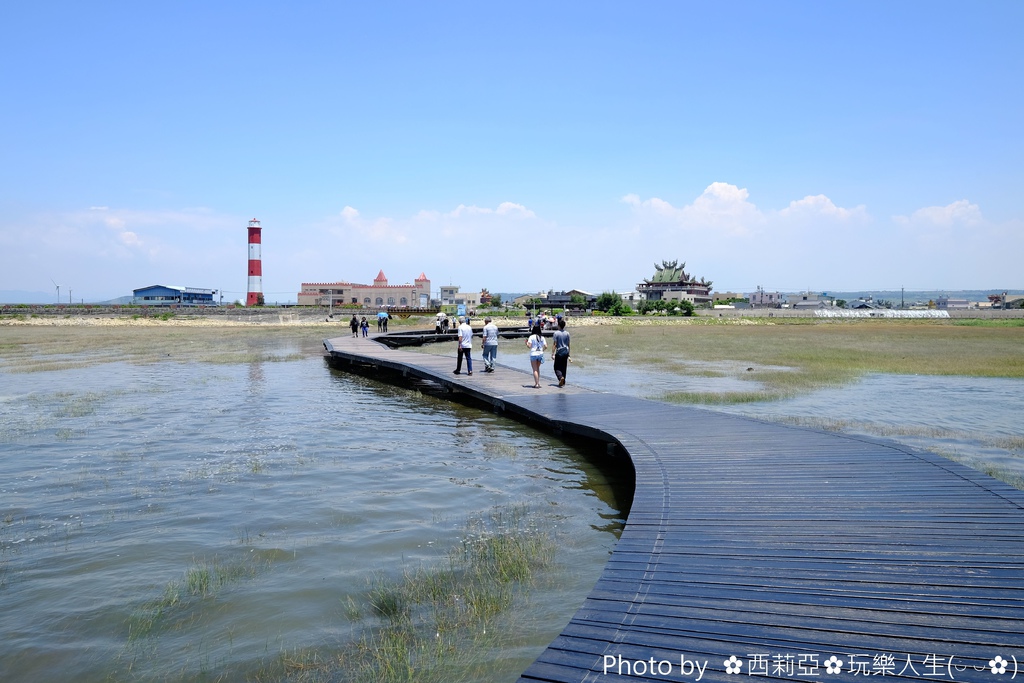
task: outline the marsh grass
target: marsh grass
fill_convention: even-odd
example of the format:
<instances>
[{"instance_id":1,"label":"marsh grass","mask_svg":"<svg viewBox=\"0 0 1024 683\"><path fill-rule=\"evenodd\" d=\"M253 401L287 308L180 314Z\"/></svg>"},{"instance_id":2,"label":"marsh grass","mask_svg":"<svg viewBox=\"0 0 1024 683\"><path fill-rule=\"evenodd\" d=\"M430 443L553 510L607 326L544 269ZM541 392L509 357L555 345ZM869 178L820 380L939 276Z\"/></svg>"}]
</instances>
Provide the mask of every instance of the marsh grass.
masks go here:
<instances>
[{"instance_id":1,"label":"marsh grass","mask_svg":"<svg viewBox=\"0 0 1024 683\"><path fill-rule=\"evenodd\" d=\"M662 401L670 403L705 405L731 405L745 403L778 400L792 395L779 392L766 391L739 391L717 392L681 391L666 392L659 397Z\"/></svg>"},{"instance_id":2,"label":"marsh grass","mask_svg":"<svg viewBox=\"0 0 1024 683\"><path fill-rule=\"evenodd\" d=\"M949 460L960 463L979 471L993 478L1001 481L1020 490L1024 490L1024 477L1018 472L974 457L966 456L955 450L939 448L933 448L929 450Z\"/></svg>"},{"instance_id":3,"label":"marsh grass","mask_svg":"<svg viewBox=\"0 0 1024 683\"><path fill-rule=\"evenodd\" d=\"M83 368L112 362L150 363L166 361L199 362L222 364L253 362L284 362L304 358L322 348L321 343L326 334L324 328L311 326L223 326L171 327L149 326L98 326L40 327L15 325L3 327L5 342L0 351L0 369L8 373L29 373ZM281 353L281 347L289 341L297 350Z\"/></svg>"},{"instance_id":4,"label":"marsh grass","mask_svg":"<svg viewBox=\"0 0 1024 683\"><path fill-rule=\"evenodd\" d=\"M160 597L144 602L133 611L127 622L127 640L129 644L155 636L168 629L179 629L195 620L201 611L203 602L215 597L219 592L230 585L256 576L260 568L259 561L247 558L224 563L217 559L196 563L186 569L182 577L166 584Z\"/></svg>"},{"instance_id":5,"label":"marsh grass","mask_svg":"<svg viewBox=\"0 0 1024 683\"><path fill-rule=\"evenodd\" d=\"M854 431L884 437L913 437L940 440L974 440L986 445L1010 451L1024 451L1024 437L1013 436L1009 437L993 437L975 432L936 426L904 425L890 425L847 419L787 416L776 419L780 423L838 432L847 432ZM933 448L933 452L946 452Z\"/></svg>"},{"instance_id":6,"label":"marsh grass","mask_svg":"<svg viewBox=\"0 0 1024 683\"><path fill-rule=\"evenodd\" d=\"M876 320L820 320L811 318L763 319L732 319L700 318L655 320L624 318L612 324L572 326L574 366L583 369L592 360L621 367L630 366L687 377L731 377L752 384L751 390L670 392L658 397L668 402L719 405L784 399L818 389L845 385L869 373L945 375L1024 378L1024 321ZM419 351L450 356L449 343L423 346Z\"/></svg>"},{"instance_id":7,"label":"marsh grass","mask_svg":"<svg viewBox=\"0 0 1024 683\"><path fill-rule=\"evenodd\" d=\"M700 371L697 363L667 363L680 360L710 363L730 362L755 368L754 372L736 372L736 378L762 384L762 390L722 395L718 392L674 392L665 396L665 401L713 404L781 399L819 388L846 384L868 373L955 375L987 377L1024 377L1024 328L1020 325L961 325L946 321L920 320L875 320L825 321L798 319L775 322L692 320L684 323L639 325L628 322L613 326L582 326L572 329L574 348L582 359L590 356L621 364L648 366L681 375L693 375ZM789 371L755 369L764 366L790 367Z\"/></svg>"},{"instance_id":8,"label":"marsh grass","mask_svg":"<svg viewBox=\"0 0 1024 683\"><path fill-rule=\"evenodd\" d=\"M56 418L66 418L85 417L95 414L102 401L115 394L124 392L87 392L83 394L75 394L68 392L61 392L54 397L62 401L53 413Z\"/></svg>"},{"instance_id":9,"label":"marsh grass","mask_svg":"<svg viewBox=\"0 0 1024 683\"><path fill-rule=\"evenodd\" d=\"M980 327L1002 327L1007 328L1020 327L1024 327L1024 319L1018 318L1012 319L959 319L952 321L952 324L957 326Z\"/></svg>"},{"instance_id":10,"label":"marsh grass","mask_svg":"<svg viewBox=\"0 0 1024 683\"><path fill-rule=\"evenodd\" d=\"M993 439L991 443L997 447L1012 451L1024 452L1024 436L1013 436L1009 437L1001 437Z\"/></svg>"},{"instance_id":11,"label":"marsh grass","mask_svg":"<svg viewBox=\"0 0 1024 683\"><path fill-rule=\"evenodd\" d=\"M902 425L888 425L856 420L828 418L783 416L775 418L768 418L784 424L845 433L855 432L883 437L907 437L951 441L977 441L984 445L1006 450L1011 453L1024 455L1024 437L992 437L975 432L934 426ZM982 458L964 455L943 445L923 445L924 449L987 474L1018 489L1024 490L1024 478L1019 471L988 462Z\"/></svg>"},{"instance_id":12,"label":"marsh grass","mask_svg":"<svg viewBox=\"0 0 1024 683\"><path fill-rule=\"evenodd\" d=\"M484 451L489 454L498 455L504 457L515 457L519 454L516 446L502 441L495 440L484 443Z\"/></svg>"},{"instance_id":13,"label":"marsh grass","mask_svg":"<svg viewBox=\"0 0 1024 683\"><path fill-rule=\"evenodd\" d=\"M538 573L552 564L557 546L552 536L541 529L525 505L501 507L467 523L462 538L436 566L421 566L403 571L400 576L374 575L362 601L349 597L343 601L343 612L362 632L353 645L330 656L313 649L284 653L276 662L250 677L254 680L328 681L445 683L466 680L480 680L489 650L501 644L503 618L518 597L523 595L535 581Z\"/></svg>"}]
</instances>

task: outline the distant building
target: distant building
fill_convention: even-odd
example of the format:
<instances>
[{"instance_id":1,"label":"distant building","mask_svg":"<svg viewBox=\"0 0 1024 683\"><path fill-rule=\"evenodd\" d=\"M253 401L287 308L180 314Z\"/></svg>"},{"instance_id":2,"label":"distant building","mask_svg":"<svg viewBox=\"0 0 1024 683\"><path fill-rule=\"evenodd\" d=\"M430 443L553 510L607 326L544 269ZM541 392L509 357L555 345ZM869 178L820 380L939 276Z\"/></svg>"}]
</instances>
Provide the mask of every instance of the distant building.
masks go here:
<instances>
[{"instance_id":1,"label":"distant building","mask_svg":"<svg viewBox=\"0 0 1024 683\"><path fill-rule=\"evenodd\" d=\"M218 290L176 286L153 285L133 290L133 303L139 305L215 305L214 296Z\"/></svg>"},{"instance_id":2,"label":"distant building","mask_svg":"<svg viewBox=\"0 0 1024 683\"><path fill-rule=\"evenodd\" d=\"M1007 309L1014 309L1021 308L1021 300L1024 299L1024 295L1016 293L1003 292L1000 294L987 295L991 308L998 309L1004 308Z\"/></svg>"},{"instance_id":3,"label":"distant building","mask_svg":"<svg viewBox=\"0 0 1024 683\"><path fill-rule=\"evenodd\" d=\"M835 308L835 299L825 294L819 294L808 292L804 294L790 295L788 298L790 307L799 310L806 309Z\"/></svg>"},{"instance_id":4,"label":"distant building","mask_svg":"<svg viewBox=\"0 0 1024 683\"><path fill-rule=\"evenodd\" d=\"M853 310L857 310L880 309L884 307L874 302L873 297L868 297L866 298L862 297L847 304L846 308Z\"/></svg>"},{"instance_id":5,"label":"distant building","mask_svg":"<svg viewBox=\"0 0 1024 683\"><path fill-rule=\"evenodd\" d=\"M475 309L481 305L480 292L460 292L460 286L454 285L440 286L440 303L441 309L447 313L458 314L460 305L468 313L475 314Z\"/></svg>"},{"instance_id":6,"label":"distant building","mask_svg":"<svg viewBox=\"0 0 1024 683\"><path fill-rule=\"evenodd\" d=\"M427 308L431 306L430 295L430 280L422 273L412 284L390 285L384 273L381 269L371 285L341 281L329 283L302 283L297 298L298 305L358 305L365 308L391 307L406 308Z\"/></svg>"},{"instance_id":7,"label":"distant building","mask_svg":"<svg viewBox=\"0 0 1024 683\"><path fill-rule=\"evenodd\" d=\"M758 287L758 290L749 295L749 302L751 307L764 308L780 308L784 302L784 296L779 292L768 292Z\"/></svg>"},{"instance_id":8,"label":"distant building","mask_svg":"<svg viewBox=\"0 0 1024 683\"><path fill-rule=\"evenodd\" d=\"M663 261L660 266L655 264L656 271L653 277L638 284L637 290L645 300L654 300L677 301L687 300L696 305L712 303L711 291L712 281L698 280L685 272L685 262L681 265L676 261Z\"/></svg>"},{"instance_id":9,"label":"distant building","mask_svg":"<svg viewBox=\"0 0 1024 683\"><path fill-rule=\"evenodd\" d=\"M584 310L589 310L593 308L597 300L598 296L583 290L574 289L572 290L556 292L550 289L546 294L539 295L540 300L539 307L548 309L550 308ZM576 298L576 303L572 302L574 297Z\"/></svg>"},{"instance_id":10,"label":"distant building","mask_svg":"<svg viewBox=\"0 0 1024 683\"><path fill-rule=\"evenodd\" d=\"M621 293L621 297L623 302L635 308L637 303L643 300L643 297L638 291L634 290L633 291Z\"/></svg>"},{"instance_id":11,"label":"distant building","mask_svg":"<svg viewBox=\"0 0 1024 683\"><path fill-rule=\"evenodd\" d=\"M955 299L944 296L942 296L935 299L936 306L939 310L962 309L967 309L971 307L971 302L966 299Z\"/></svg>"}]
</instances>

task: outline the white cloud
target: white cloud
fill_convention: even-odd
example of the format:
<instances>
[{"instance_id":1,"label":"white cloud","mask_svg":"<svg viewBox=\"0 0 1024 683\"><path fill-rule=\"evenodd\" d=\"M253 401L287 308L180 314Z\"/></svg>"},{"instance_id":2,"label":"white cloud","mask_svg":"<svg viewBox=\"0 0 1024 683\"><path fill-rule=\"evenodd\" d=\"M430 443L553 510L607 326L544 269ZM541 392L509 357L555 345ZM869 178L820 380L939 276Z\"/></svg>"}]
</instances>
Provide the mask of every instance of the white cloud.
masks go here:
<instances>
[{"instance_id":1,"label":"white cloud","mask_svg":"<svg viewBox=\"0 0 1024 683\"><path fill-rule=\"evenodd\" d=\"M863 205L852 208L839 207L828 197L822 194L791 201L788 206L778 211L763 210L751 202L748 190L727 183L715 182L710 185L691 203L682 207L676 207L666 201L656 197L645 200L634 194L626 195L622 200L633 207L636 214L641 217L667 218L681 230L711 234L718 238L740 238L794 234L797 228L821 227L826 221L843 223L871 219Z\"/></svg>"},{"instance_id":2,"label":"white cloud","mask_svg":"<svg viewBox=\"0 0 1024 683\"><path fill-rule=\"evenodd\" d=\"M439 230L442 237L453 238L461 235L474 234L480 229L486 227L492 228L511 227L524 220L537 220L536 213L520 203L502 202L495 208L484 207L462 204L447 212L428 209L421 210L407 219L380 218L372 222L387 221L397 231L410 237L422 233L425 228L431 228L430 237L436 237L433 231ZM356 225L367 225L371 222L356 219L360 213L351 207L346 207L344 214L350 216L349 222Z\"/></svg>"},{"instance_id":3,"label":"white cloud","mask_svg":"<svg viewBox=\"0 0 1024 683\"><path fill-rule=\"evenodd\" d=\"M932 227L946 229L951 229L957 227L970 227L983 224L984 220L979 207L970 203L966 198L944 206L937 206L925 207L917 210L910 216L894 216L893 220L898 224L926 229Z\"/></svg>"},{"instance_id":4,"label":"white cloud","mask_svg":"<svg viewBox=\"0 0 1024 683\"><path fill-rule=\"evenodd\" d=\"M32 288L56 278L90 301L128 294L136 287L157 282L218 288L226 279L219 274L221 263L231 263L229 256L237 252L241 260L245 254L245 231L237 218L217 214L206 209L144 210L93 206L62 213L42 213L5 221L0 230L9 236L11 253L19 254L9 268L1 268L4 288ZM238 267L240 281L244 273L243 266Z\"/></svg>"},{"instance_id":5,"label":"white cloud","mask_svg":"<svg viewBox=\"0 0 1024 683\"><path fill-rule=\"evenodd\" d=\"M643 201L635 194L626 195L622 200L632 206L639 214L668 220L684 231L712 232L720 235L735 236L748 235L757 230L765 221L765 216L755 205L748 201L749 195L748 190L723 182L713 182L691 203L682 207L676 207L665 200L655 197Z\"/></svg>"},{"instance_id":6,"label":"white cloud","mask_svg":"<svg viewBox=\"0 0 1024 683\"><path fill-rule=\"evenodd\" d=\"M802 199L790 202L789 206L777 212L783 218L800 216L811 217L819 217L836 219L840 221L848 221L852 219L867 218L867 213L865 207L860 205L851 209L836 206L832 200L824 195L807 196Z\"/></svg>"},{"instance_id":7,"label":"white cloud","mask_svg":"<svg viewBox=\"0 0 1024 683\"><path fill-rule=\"evenodd\" d=\"M496 210L496 213L500 215L505 215L528 219L536 218L536 214L522 205L510 202L502 202Z\"/></svg>"},{"instance_id":8,"label":"white cloud","mask_svg":"<svg viewBox=\"0 0 1024 683\"><path fill-rule=\"evenodd\" d=\"M121 242L127 246L134 247L142 247L142 242L134 232L128 231L124 231L119 234Z\"/></svg>"},{"instance_id":9,"label":"white cloud","mask_svg":"<svg viewBox=\"0 0 1024 683\"><path fill-rule=\"evenodd\" d=\"M858 275L844 244L855 236L869 236L873 221L865 206L841 207L824 194L810 195L791 201L781 209L761 208L751 201L749 190L724 182L714 182L689 204L677 207L661 198L642 199L636 194L625 196L622 201L632 207L640 244L646 245L651 259L678 258L686 262L691 272L714 280L718 286L744 288L759 284L786 289L801 288L815 282L834 288L839 277L849 267L851 277Z\"/></svg>"},{"instance_id":10,"label":"white cloud","mask_svg":"<svg viewBox=\"0 0 1024 683\"><path fill-rule=\"evenodd\" d=\"M496 291L530 291L578 287L592 291L629 290L651 273L651 263L670 258L687 262L687 271L714 281L717 287L746 291L760 284L769 289L941 288L1019 286L1017 255L1024 250L1024 228L1019 219L996 224L985 219L979 206L963 200L940 207L926 207L891 220L875 221L864 206L842 207L822 193L785 201L779 209L755 205L747 188L716 181L688 202L675 205L663 198L627 194L617 206L580 207L580 215L600 215L598 224L556 222L520 203L508 201L486 207L466 202L447 209L428 208L405 216L368 216L349 205L319 223L295 219L263 233L264 287L270 300L293 300L301 282L346 280L368 283L382 268L393 283L408 282L423 272L435 282ZM228 216L205 209L139 210L94 206L71 212L0 218L0 289L49 289L51 277L88 298L92 290L110 297L128 293L135 287L158 282L225 289L227 299L238 298L246 283L246 216ZM976 259L963 257L971 246L980 250Z\"/></svg>"},{"instance_id":11,"label":"white cloud","mask_svg":"<svg viewBox=\"0 0 1024 683\"><path fill-rule=\"evenodd\" d=\"M400 226L391 218L383 217L372 220L367 220L363 218L358 210L350 206L346 206L340 213L346 227L347 237L352 238L351 231L355 231L357 237L362 237L368 242L378 244L382 243L402 245L409 241L408 232Z\"/></svg>"},{"instance_id":12,"label":"white cloud","mask_svg":"<svg viewBox=\"0 0 1024 683\"><path fill-rule=\"evenodd\" d=\"M496 209L473 205L469 206L461 204L450 212L444 215L449 218L458 219L466 217L474 217L495 215L524 218L525 219L536 218L536 214L531 210L520 204L509 202L501 202Z\"/></svg>"},{"instance_id":13,"label":"white cloud","mask_svg":"<svg viewBox=\"0 0 1024 683\"><path fill-rule=\"evenodd\" d=\"M520 280L524 274L514 263L523 253L508 246L518 244L522 236L546 234L555 224L540 219L534 211L520 203L505 201L490 207L464 203L442 210L426 208L407 216L367 216L355 207L347 206L338 214L314 227L342 246L347 257L340 260L321 256L307 263L299 281L328 280L370 281L382 267L391 282L410 281L423 271L436 282L453 280L469 288L489 287L494 291L501 273L509 273L507 287L513 287L511 280Z\"/></svg>"}]
</instances>

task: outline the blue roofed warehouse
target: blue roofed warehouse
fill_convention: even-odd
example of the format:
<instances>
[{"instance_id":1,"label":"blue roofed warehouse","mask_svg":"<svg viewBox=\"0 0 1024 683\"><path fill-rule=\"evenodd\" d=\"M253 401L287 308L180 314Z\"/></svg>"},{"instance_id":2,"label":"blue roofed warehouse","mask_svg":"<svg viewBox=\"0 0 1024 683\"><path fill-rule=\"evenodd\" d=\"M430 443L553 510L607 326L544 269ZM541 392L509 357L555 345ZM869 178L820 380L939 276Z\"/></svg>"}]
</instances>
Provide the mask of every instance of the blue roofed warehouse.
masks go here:
<instances>
[{"instance_id":1,"label":"blue roofed warehouse","mask_svg":"<svg viewBox=\"0 0 1024 683\"><path fill-rule=\"evenodd\" d=\"M143 305L214 305L214 296L217 290L197 288L159 285L153 285L133 290L133 303Z\"/></svg>"}]
</instances>

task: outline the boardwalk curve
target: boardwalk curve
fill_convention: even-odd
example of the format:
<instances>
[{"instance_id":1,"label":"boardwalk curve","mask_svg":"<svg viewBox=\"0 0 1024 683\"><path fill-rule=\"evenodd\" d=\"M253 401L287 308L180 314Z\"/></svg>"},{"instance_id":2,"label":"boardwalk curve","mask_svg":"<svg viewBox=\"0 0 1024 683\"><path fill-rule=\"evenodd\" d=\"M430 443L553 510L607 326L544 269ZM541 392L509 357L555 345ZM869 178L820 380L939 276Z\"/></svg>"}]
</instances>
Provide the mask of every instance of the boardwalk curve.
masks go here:
<instances>
[{"instance_id":1,"label":"boardwalk curve","mask_svg":"<svg viewBox=\"0 0 1024 683\"><path fill-rule=\"evenodd\" d=\"M549 429L604 439L631 460L636 476L636 491L625 529L596 585L563 631L524 673L519 680L557 682L670 681L738 682L749 677L785 681L856 681L859 675L901 680L988 681L1024 680L1024 493L983 474L938 456L882 440L848 436L570 387L533 389L530 375L506 367L493 374L452 375L454 359L388 348L369 340L341 337L323 342L333 366L366 365L427 379Z\"/></svg>"}]
</instances>

